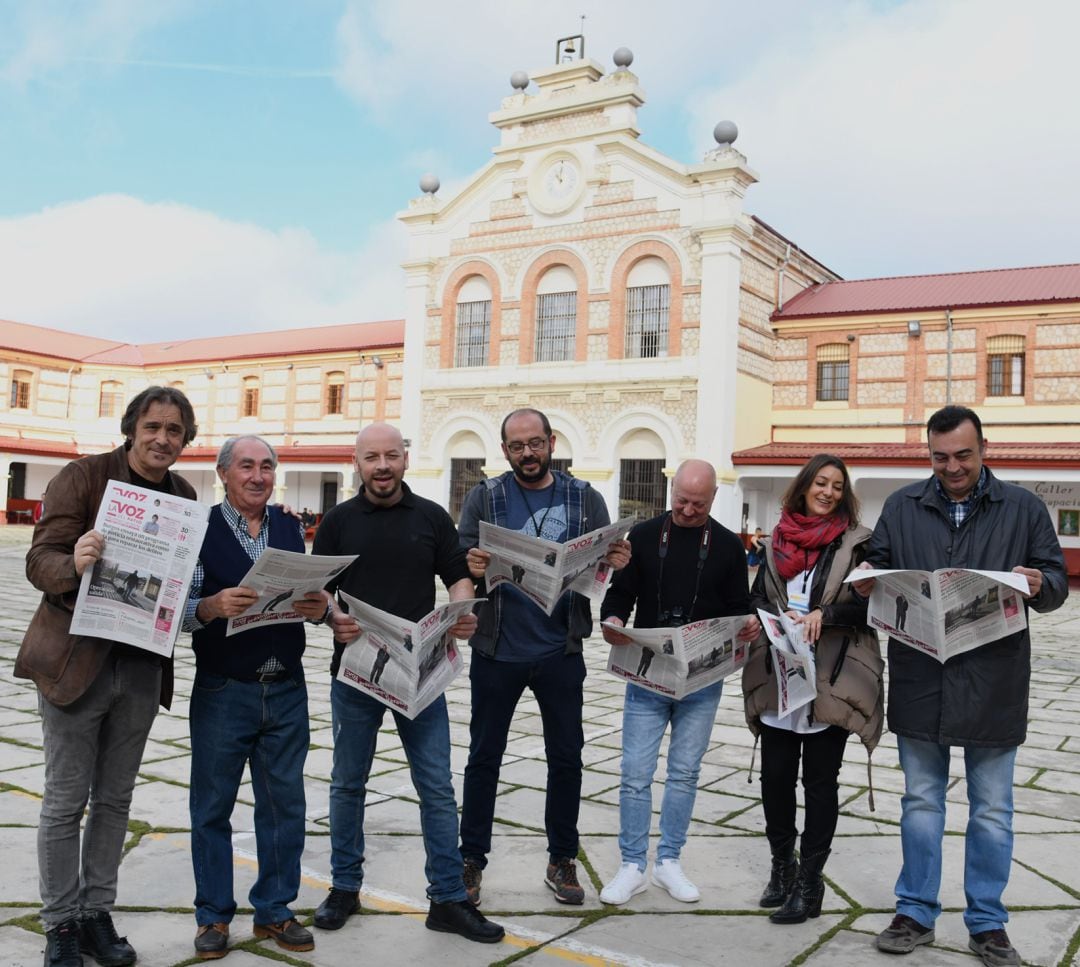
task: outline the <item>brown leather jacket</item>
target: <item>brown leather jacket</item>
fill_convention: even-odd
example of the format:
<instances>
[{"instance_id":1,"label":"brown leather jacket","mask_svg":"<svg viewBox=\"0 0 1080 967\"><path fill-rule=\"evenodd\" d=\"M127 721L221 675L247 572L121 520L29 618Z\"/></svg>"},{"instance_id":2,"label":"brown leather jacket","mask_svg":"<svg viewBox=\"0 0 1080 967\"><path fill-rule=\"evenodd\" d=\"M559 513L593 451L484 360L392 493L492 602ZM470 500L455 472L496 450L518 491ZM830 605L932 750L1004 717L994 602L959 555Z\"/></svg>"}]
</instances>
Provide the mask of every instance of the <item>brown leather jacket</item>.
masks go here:
<instances>
[{"instance_id":1,"label":"brown leather jacket","mask_svg":"<svg viewBox=\"0 0 1080 967\"><path fill-rule=\"evenodd\" d=\"M98 676L115 642L105 639L69 634L71 618L80 580L74 569L73 549L78 538L93 528L108 479L131 482L126 448L122 446L111 452L82 458L67 464L48 485L45 500L45 513L36 526L26 561L27 578L44 594L26 632L15 662L15 676L33 680L46 700L59 707L75 702ZM162 658L161 705L168 708L171 703L173 684L172 657ZM196 492L188 482L170 471L173 493L194 500Z\"/></svg>"}]
</instances>

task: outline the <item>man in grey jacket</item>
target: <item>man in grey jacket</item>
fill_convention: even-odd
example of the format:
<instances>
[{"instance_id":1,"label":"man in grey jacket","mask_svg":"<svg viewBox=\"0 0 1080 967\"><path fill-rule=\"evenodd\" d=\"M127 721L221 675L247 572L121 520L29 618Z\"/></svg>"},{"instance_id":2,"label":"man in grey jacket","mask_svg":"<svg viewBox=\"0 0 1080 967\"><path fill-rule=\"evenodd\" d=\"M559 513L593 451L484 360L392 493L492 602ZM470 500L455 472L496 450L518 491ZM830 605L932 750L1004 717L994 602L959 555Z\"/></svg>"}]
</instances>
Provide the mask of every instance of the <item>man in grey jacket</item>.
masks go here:
<instances>
[{"instance_id":1,"label":"man in grey jacket","mask_svg":"<svg viewBox=\"0 0 1080 967\"><path fill-rule=\"evenodd\" d=\"M590 600L573 591L563 596L549 617L510 583L494 588L479 611L470 670L472 702L470 753L465 772L461 824L461 851L464 862L464 878L470 902L480 903L480 882L490 849L497 783L512 718L523 689L531 687L540 708L548 766L545 824L550 854L545 879L559 903L580 905L585 897L573 864L579 849L577 824L581 783L583 681L586 676L581 643L592 631ZM547 416L533 408L511 412L502 423L502 449L512 470L476 486L466 498L458 528L472 576L481 583L491 556L478 548L480 520L561 543L610 523L604 499L585 482L549 468L555 442ZM607 562L617 569L629 562L629 543L620 540L608 554Z\"/></svg>"},{"instance_id":2,"label":"man in grey jacket","mask_svg":"<svg viewBox=\"0 0 1080 967\"><path fill-rule=\"evenodd\" d=\"M971 936L969 946L989 966L1020 964L1020 959L1003 927L1009 917L1001 898L1008 881L1012 855L1012 786L1016 749L1026 738L1031 637L1026 629L940 663L895 639L889 642L888 726L896 734L906 789L902 802L901 837L903 864L896 886L896 917L876 939L878 950L903 954L934 940L934 923L941 910L939 899L946 793L951 746L963 748L969 807L965 844L965 924ZM1027 605L1042 613L1059 608L1068 592L1062 552L1045 505L1031 492L997 479L983 463L985 444L978 414L964 407L948 406L934 413L926 424L933 475L928 480L906 486L888 497L876 527L864 567L930 570L949 567L1017 572L1028 579ZM855 584L859 594L868 594L874 585L872 579Z\"/></svg>"}]
</instances>

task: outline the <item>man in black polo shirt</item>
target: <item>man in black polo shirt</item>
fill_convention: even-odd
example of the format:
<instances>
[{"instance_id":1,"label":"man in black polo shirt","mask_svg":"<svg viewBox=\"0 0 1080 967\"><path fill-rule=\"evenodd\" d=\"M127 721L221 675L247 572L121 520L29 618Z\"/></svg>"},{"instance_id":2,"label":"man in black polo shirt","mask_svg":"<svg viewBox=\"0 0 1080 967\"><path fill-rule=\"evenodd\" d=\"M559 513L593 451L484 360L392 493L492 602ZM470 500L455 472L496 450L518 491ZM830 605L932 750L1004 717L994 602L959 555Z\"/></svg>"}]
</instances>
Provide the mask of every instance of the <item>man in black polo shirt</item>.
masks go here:
<instances>
[{"instance_id":1,"label":"man in black polo shirt","mask_svg":"<svg viewBox=\"0 0 1080 967\"><path fill-rule=\"evenodd\" d=\"M452 601L474 598L474 585L451 518L441 506L414 494L402 480L409 460L400 431L386 423L374 423L357 436L355 463L363 485L357 496L331 509L322 520L313 544L316 555L360 554L330 587L412 622L421 619L435 607L435 576L447 587ZM504 929L488 921L466 901L461 858L457 848L458 815L451 779L449 722L445 700L441 695L413 720L393 712L420 802L421 826L427 859L429 909L427 928L459 934L471 940L492 943L503 939ZM332 889L314 916L317 928L339 929L359 907L359 890L363 880L365 792L379 730L387 707L376 699L334 678L331 688L334 754L330 799ZM344 647L362 633L352 616L335 606L333 615L334 653L330 674L336 676ZM467 638L475 631L476 618L469 613L450 630L456 637Z\"/></svg>"}]
</instances>

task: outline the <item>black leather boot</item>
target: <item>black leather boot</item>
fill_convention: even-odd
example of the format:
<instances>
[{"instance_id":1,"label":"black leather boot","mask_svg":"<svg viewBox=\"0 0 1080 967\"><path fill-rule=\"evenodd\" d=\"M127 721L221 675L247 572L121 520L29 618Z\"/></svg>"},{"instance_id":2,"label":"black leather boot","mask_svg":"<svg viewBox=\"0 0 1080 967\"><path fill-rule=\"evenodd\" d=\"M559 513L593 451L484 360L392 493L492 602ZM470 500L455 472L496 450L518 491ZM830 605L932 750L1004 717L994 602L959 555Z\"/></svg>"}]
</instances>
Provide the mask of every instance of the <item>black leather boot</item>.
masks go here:
<instances>
[{"instance_id":1,"label":"black leather boot","mask_svg":"<svg viewBox=\"0 0 1080 967\"><path fill-rule=\"evenodd\" d=\"M770 915L770 922L781 924L797 924L820 915L824 892L822 872L830 851L825 850L810 856L802 856L793 888L781 908Z\"/></svg>"},{"instance_id":2,"label":"black leather boot","mask_svg":"<svg viewBox=\"0 0 1080 967\"><path fill-rule=\"evenodd\" d=\"M795 858L794 843L790 843L783 847L773 850L772 857L771 874L767 885L759 901L759 906L763 908L778 907L782 905L793 887L796 877L798 866Z\"/></svg>"}]
</instances>

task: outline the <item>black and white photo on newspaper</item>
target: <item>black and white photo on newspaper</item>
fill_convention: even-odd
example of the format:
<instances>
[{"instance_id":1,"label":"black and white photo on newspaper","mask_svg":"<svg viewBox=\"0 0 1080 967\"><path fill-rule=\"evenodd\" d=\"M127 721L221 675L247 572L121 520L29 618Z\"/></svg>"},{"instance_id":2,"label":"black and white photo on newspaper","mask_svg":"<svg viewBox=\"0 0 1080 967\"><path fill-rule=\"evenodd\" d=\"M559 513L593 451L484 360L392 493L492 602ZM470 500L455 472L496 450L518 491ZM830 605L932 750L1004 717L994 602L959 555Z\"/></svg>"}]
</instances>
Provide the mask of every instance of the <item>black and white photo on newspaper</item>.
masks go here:
<instances>
[{"instance_id":1,"label":"black and white photo on newspaper","mask_svg":"<svg viewBox=\"0 0 1080 967\"><path fill-rule=\"evenodd\" d=\"M769 647L777 682L778 702L777 716L782 718L810 703L817 696L816 660L813 646L805 640L803 628L784 613L775 614L759 609L757 614L770 643Z\"/></svg>"}]
</instances>

